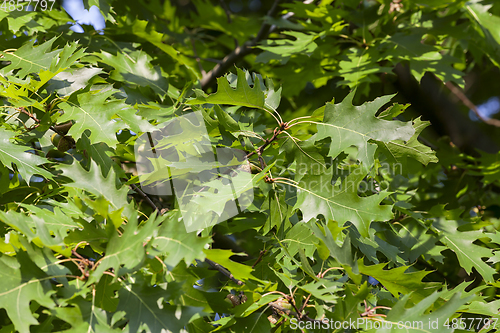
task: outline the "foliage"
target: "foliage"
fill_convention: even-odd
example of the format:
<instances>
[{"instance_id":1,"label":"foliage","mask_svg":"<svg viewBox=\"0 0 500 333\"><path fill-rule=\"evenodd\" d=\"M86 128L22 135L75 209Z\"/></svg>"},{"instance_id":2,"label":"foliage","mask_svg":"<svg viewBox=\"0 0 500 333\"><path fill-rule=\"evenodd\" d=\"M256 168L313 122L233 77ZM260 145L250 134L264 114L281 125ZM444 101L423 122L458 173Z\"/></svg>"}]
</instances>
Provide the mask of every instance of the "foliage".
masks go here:
<instances>
[{"instance_id":1,"label":"foliage","mask_svg":"<svg viewBox=\"0 0 500 333\"><path fill-rule=\"evenodd\" d=\"M0 332L287 332L296 329L342 332L334 323L359 322L351 331L440 332L489 331L500 317L497 292L500 261L499 211L500 157L493 134L489 153L456 146L428 116L407 103L405 81L428 92L428 100L442 108L432 92L448 86L463 88L469 77L497 72L500 65L500 5L491 1L438 0L294 1L259 2L264 7L252 13L233 14L224 1L85 0L86 9L96 5L107 22L102 33L85 26L82 34L69 29L74 22L57 2L50 10L29 11L7 1L0 8L0 277ZM141 139L156 153L163 149L169 154L140 159ZM154 165L147 183L140 163ZM498 130L488 123L481 125L486 136ZM154 134L167 133L167 139L153 145ZM423 322L424 328L416 328L405 322ZM199 157L211 154L217 156L217 162ZM479 89L494 94L490 83ZM464 129L449 125L450 134ZM173 183L176 190L161 190Z\"/></svg>"}]
</instances>

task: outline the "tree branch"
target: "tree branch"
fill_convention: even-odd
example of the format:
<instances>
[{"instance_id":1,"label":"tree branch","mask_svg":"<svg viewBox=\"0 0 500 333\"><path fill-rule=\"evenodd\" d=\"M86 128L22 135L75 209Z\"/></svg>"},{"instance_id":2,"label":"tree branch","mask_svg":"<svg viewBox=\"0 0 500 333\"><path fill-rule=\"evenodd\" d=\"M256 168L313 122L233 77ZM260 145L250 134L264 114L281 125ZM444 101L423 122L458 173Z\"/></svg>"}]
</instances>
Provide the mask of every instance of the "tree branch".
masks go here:
<instances>
[{"instance_id":1,"label":"tree branch","mask_svg":"<svg viewBox=\"0 0 500 333\"><path fill-rule=\"evenodd\" d=\"M257 151L251 152L245 156L247 159L252 156L256 153L260 156L266 147L270 144L277 139L278 135L279 135L284 132L283 131L287 129L289 124L287 123L282 123L279 125L281 126L274 129L273 135L270 139L266 139L263 145L258 148ZM264 168L264 166L261 167Z\"/></svg>"},{"instance_id":2,"label":"tree branch","mask_svg":"<svg viewBox=\"0 0 500 333\"><path fill-rule=\"evenodd\" d=\"M479 119L485 123L498 127L500 127L500 120L496 119L488 118L483 117L478 110L475 104L471 102L465 94L459 88L455 86L452 82L449 81L445 83L446 87L462 101L462 103L473 111Z\"/></svg>"},{"instance_id":3,"label":"tree branch","mask_svg":"<svg viewBox=\"0 0 500 333\"><path fill-rule=\"evenodd\" d=\"M212 267L220 272L238 285L241 286L245 284L244 282L235 278L231 272L219 264L209 259L205 259L206 262L212 266Z\"/></svg>"},{"instance_id":4,"label":"tree branch","mask_svg":"<svg viewBox=\"0 0 500 333\"><path fill-rule=\"evenodd\" d=\"M271 26L265 22L261 27L257 35L253 40L249 41L242 45L237 47L229 54L218 64L211 70L202 77L201 84L202 89L205 90L216 82L216 78L223 75L232 65L240 59L249 54L253 51L253 46L254 46L263 39L266 38L270 31ZM268 11L267 16L271 17L275 15L277 11L280 0L275 0L270 10Z\"/></svg>"},{"instance_id":5,"label":"tree branch","mask_svg":"<svg viewBox=\"0 0 500 333\"><path fill-rule=\"evenodd\" d=\"M134 184L130 184L130 185L134 191L135 191L141 195L151 207L159 213L161 214L160 210L153 202L149 197L147 194L146 194L141 190Z\"/></svg>"},{"instance_id":6,"label":"tree branch","mask_svg":"<svg viewBox=\"0 0 500 333\"><path fill-rule=\"evenodd\" d=\"M275 302L271 302L270 304L269 302L269 306L278 312L282 312L291 317L291 316L295 317L300 321L304 321L315 322L324 323L320 320L316 320L311 318L306 315L308 314L300 314L292 310L283 307L279 305Z\"/></svg>"}]
</instances>

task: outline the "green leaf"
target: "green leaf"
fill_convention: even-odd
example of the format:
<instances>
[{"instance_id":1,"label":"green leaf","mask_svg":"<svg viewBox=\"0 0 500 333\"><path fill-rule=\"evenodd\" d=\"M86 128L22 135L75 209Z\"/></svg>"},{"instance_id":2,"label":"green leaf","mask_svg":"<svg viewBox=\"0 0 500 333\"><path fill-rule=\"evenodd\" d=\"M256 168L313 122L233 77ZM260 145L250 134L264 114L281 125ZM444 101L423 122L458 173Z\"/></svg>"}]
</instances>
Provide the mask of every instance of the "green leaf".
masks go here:
<instances>
[{"instance_id":1,"label":"green leaf","mask_svg":"<svg viewBox=\"0 0 500 333\"><path fill-rule=\"evenodd\" d=\"M0 211L0 221L22 232L27 237L29 241L33 241L40 245L50 247L58 251L63 251L65 248L64 239L68 234L68 230L74 230L80 226L66 215L57 207L52 211L46 209L42 209L33 205L23 205L23 207L29 210L29 215L12 211L4 212ZM69 248L65 253L69 255Z\"/></svg>"},{"instance_id":2,"label":"green leaf","mask_svg":"<svg viewBox=\"0 0 500 333\"><path fill-rule=\"evenodd\" d=\"M223 125L226 130L234 132L235 131L240 131L240 127L238 123L226 112L218 105L217 104L214 108L217 118L222 125Z\"/></svg>"},{"instance_id":3,"label":"green leaf","mask_svg":"<svg viewBox=\"0 0 500 333\"><path fill-rule=\"evenodd\" d=\"M275 226L277 230L283 229L287 230L290 224L289 219L293 214L292 207L285 202L285 196L279 194L275 191L271 191L261 209L269 209L266 222L262 228L263 233L266 234L270 232ZM289 249L294 245L291 243L288 249L295 254L296 252ZM301 229L299 226L297 229Z\"/></svg>"},{"instance_id":4,"label":"green leaf","mask_svg":"<svg viewBox=\"0 0 500 333\"><path fill-rule=\"evenodd\" d=\"M51 308L56 306L50 295L54 293L51 289L49 281L51 277L48 276L43 272L30 260L25 252L18 252L16 257L11 257L5 256L0 257L0 277L2 280L0 287L0 307L5 309L9 318L14 323L15 329L21 333L28 333L30 325L37 325L38 321L34 317L30 308L30 302L35 301L44 307Z\"/></svg>"},{"instance_id":5,"label":"green leaf","mask_svg":"<svg viewBox=\"0 0 500 333\"><path fill-rule=\"evenodd\" d=\"M124 233L120 236L118 232L114 233L106 247L105 256L101 258L97 267L92 273L89 278L89 282L93 282L99 280L104 273L111 267L114 271L116 278L128 272L132 271L143 262L145 255L145 242L152 236L154 228L158 226L158 220L155 213L138 229L137 220L135 215L130 219L124 228Z\"/></svg>"},{"instance_id":6,"label":"green leaf","mask_svg":"<svg viewBox=\"0 0 500 333\"><path fill-rule=\"evenodd\" d=\"M339 74L345 79L338 84L347 84L351 89L356 87L363 83L370 83L375 81L374 74L391 71L391 67L382 67L375 63L381 57L377 48L361 49L351 48L345 57L346 59L339 62L340 69Z\"/></svg>"},{"instance_id":7,"label":"green leaf","mask_svg":"<svg viewBox=\"0 0 500 333\"><path fill-rule=\"evenodd\" d=\"M0 132L0 161L5 166L12 169L11 163L14 163L21 176L29 183L31 181L31 177L35 174L41 175L48 179L52 179L53 175L46 170L36 166L41 164L50 163L50 161L43 157L30 153L26 153L27 150L32 149L25 146L17 145L11 142L11 138L15 137L16 133L6 129L2 129Z\"/></svg>"},{"instance_id":8,"label":"green leaf","mask_svg":"<svg viewBox=\"0 0 500 333\"><path fill-rule=\"evenodd\" d=\"M121 53L119 53L115 56L107 52L103 51L97 55L102 59L102 61L116 69L110 73L110 78L117 81L131 83L138 86L148 87L152 88L155 93L163 96L167 94L168 88L168 80L163 76L160 68L151 66L151 57L147 54L143 52L138 52L137 56Z\"/></svg>"},{"instance_id":9,"label":"green leaf","mask_svg":"<svg viewBox=\"0 0 500 333\"><path fill-rule=\"evenodd\" d=\"M497 67L500 63L500 57L497 55L500 50L500 33L497 28L500 23L500 17L488 11L492 6L480 3L482 2L476 1L467 2L467 3L464 7L469 14L476 29L480 31L485 40L486 51L490 58L497 63Z\"/></svg>"},{"instance_id":10,"label":"green leaf","mask_svg":"<svg viewBox=\"0 0 500 333\"><path fill-rule=\"evenodd\" d=\"M464 73L454 68L453 65L458 62L458 59L442 51L439 47L428 45L422 43L422 38L424 30L417 29L407 33L399 32L392 35L381 44L387 47L385 58L394 61L408 60L410 64L410 70L413 76L420 82L426 72L432 73L438 78L444 82L453 81L463 88L464 86Z\"/></svg>"},{"instance_id":11,"label":"green leaf","mask_svg":"<svg viewBox=\"0 0 500 333\"><path fill-rule=\"evenodd\" d=\"M204 95L196 96L198 97L187 101L187 105L194 105L210 103L213 104L222 104L246 106L252 108L256 108L263 109L265 104L265 96L261 88L260 80L256 79L254 83L254 87L250 87L246 79L245 74L241 69L237 68L237 78L236 89L233 89L230 85L228 77L222 77L217 79L218 88L217 92L208 96Z\"/></svg>"},{"instance_id":12,"label":"green leaf","mask_svg":"<svg viewBox=\"0 0 500 333\"><path fill-rule=\"evenodd\" d=\"M67 96L78 90L85 88L90 79L97 75L102 73L102 69L98 68L90 67L81 68L72 70L68 70L61 72L50 79L47 87L48 91L52 92L56 92L60 96Z\"/></svg>"},{"instance_id":13,"label":"green leaf","mask_svg":"<svg viewBox=\"0 0 500 333\"><path fill-rule=\"evenodd\" d=\"M441 285L438 283L423 283L421 280L431 272L421 271L405 273L409 267L403 266L388 270L383 270L387 266L386 262L378 265L366 266L363 263L363 259L359 259L358 262L359 271L364 274L374 277L377 280L392 293L394 297L399 298L401 293L405 298L411 294L413 303L418 303Z\"/></svg>"},{"instance_id":14,"label":"green leaf","mask_svg":"<svg viewBox=\"0 0 500 333\"><path fill-rule=\"evenodd\" d=\"M12 70L19 69L19 71L15 74L20 78L24 78L27 74L36 73L49 70L52 62L60 54L61 50L58 49L51 51L52 45L57 38L58 37L53 37L53 38L35 47L34 45L35 39L30 41L13 53L5 52L1 52L5 59L11 62L8 66L2 68L1 72L5 74Z\"/></svg>"},{"instance_id":15,"label":"green leaf","mask_svg":"<svg viewBox=\"0 0 500 333\"><path fill-rule=\"evenodd\" d=\"M26 75L34 73L38 74L39 81L33 81L32 83L35 89L38 89L55 76L68 68L85 55L84 50L79 47L78 43L72 43L66 46L62 49L58 49L51 51L52 45L57 38L56 36L40 45L34 47L35 40L25 44L14 53L3 52L4 58L12 62L8 66L2 69L3 74L16 69L20 69L15 75L23 79Z\"/></svg>"},{"instance_id":16,"label":"green leaf","mask_svg":"<svg viewBox=\"0 0 500 333\"><path fill-rule=\"evenodd\" d=\"M83 0L84 5L85 3L85 8L89 11L91 7L95 6L100 9L99 10L105 19L111 21L109 22L115 23L115 18L110 14L114 12L109 2L104 0Z\"/></svg>"},{"instance_id":17,"label":"green leaf","mask_svg":"<svg viewBox=\"0 0 500 333\"><path fill-rule=\"evenodd\" d=\"M115 292L120 289L120 283L113 283L113 277L107 274L102 276L95 288L95 305L100 308L109 312L114 312L118 305L119 299L115 296Z\"/></svg>"},{"instance_id":18,"label":"green leaf","mask_svg":"<svg viewBox=\"0 0 500 333\"><path fill-rule=\"evenodd\" d=\"M350 238L346 238L340 247L336 242L334 236L331 231L330 228L322 226L318 226L316 221L313 219L306 224L308 228L312 231L316 237L324 243L330 252L330 255L342 265L351 266L354 270L357 274L356 260L355 262L352 252Z\"/></svg>"},{"instance_id":19,"label":"green leaf","mask_svg":"<svg viewBox=\"0 0 500 333\"><path fill-rule=\"evenodd\" d=\"M461 299L459 293L455 294L450 300L443 305L429 313L427 309L431 307L440 297L440 293L435 292L416 305L410 308L406 308L410 295L404 296L392 309L384 320L392 324L393 328L390 332L399 332L403 333L412 332L454 332L453 328L445 326L446 320L450 318L462 305L471 299L471 297ZM381 329L373 329L366 332L384 332L387 330ZM388 327L382 323L381 327Z\"/></svg>"},{"instance_id":20,"label":"green leaf","mask_svg":"<svg viewBox=\"0 0 500 333\"><path fill-rule=\"evenodd\" d=\"M318 175L306 176L301 180L297 186L297 201L293 209L300 209L303 215L303 219L307 221L321 214L327 220L334 220L342 227L346 221L352 222L364 238L369 236L369 226L372 221L385 221L391 219L393 215L392 210L392 205L379 205L390 193L386 192L381 192L369 196L361 197L358 194L358 186L364 177L363 173L353 172L339 184L334 186L331 185L331 179L335 167L327 168L326 174Z\"/></svg>"},{"instance_id":21,"label":"green leaf","mask_svg":"<svg viewBox=\"0 0 500 333\"><path fill-rule=\"evenodd\" d=\"M7 19L9 31L16 33L24 27L30 23L32 24L36 15L36 12L31 12L23 10L24 11L19 11L13 10L15 11L0 10L0 21L6 17ZM10 3L6 3L7 5Z\"/></svg>"},{"instance_id":22,"label":"green leaf","mask_svg":"<svg viewBox=\"0 0 500 333\"><path fill-rule=\"evenodd\" d=\"M467 273L471 274L473 266L481 275L485 281L490 282L494 281L493 275L497 272L495 269L483 261L482 258L489 258L493 256L492 250L485 247L474 244L477 239L485 237L488 235L479 230L473 231L459 231L457 221L443 219L439 219L432 225L439 231L440 241L455 253L461 265Z\"/></svg>"},{"instance_id":23,"label":"green leaf","mask_svg":"<svg viewBox=\"0 0 500 333\"><path fill-rule=\"evenodd\" d=\"M291 256L295 256L301 249L307 257L312 258L314 253L316 249L316 245L318 242L315 235L313 233L307 226L305 222L298 222L287 232L285 238L281 240L281 242L288 245L287 248L288 251Z\"/></svg>"},{"instance_id":24,"label":"green leaf","mask_svg":"<svg viewBox=\"0 0 500 333\"><path fill-rule=\"evenodd\" d=\"M249 266L238 263L229 259L231 256L236 255L244 256L245 254L234 253L230 250L216 249L210 249L208 250L204 250L206 257L207 258L219 264L224 267L231 272L236 279L240 280L245 281L249 279L255 279L251 274L253 268Z\"/></svg>"},{"instance_id":25,"label":"green leaf","mask_svg":"<svg viewBox=\"0 0 500 333\"><path fill-rule=\"evenodd\" d=\"M141 280L140 283L131 284L123 282L123 286L119 292L119 303L117 311L123 311L127 314L129 332L141 332L145 329L150 333L169 331L174 333L181 332L186 324L197 315L201 314L202 308L178 306L166 304L164 297L168 295L160 286L152 287L145 284Z\"/></svg>"},{"instance_id":26,"label":"green leaf","mask_svg":"<svg viewBox=\"0 0 500 333\"><path fill-rule=\"evenodd\" d=\"M79 139L87 129L91 131L90 139L92 143L103 142L114 149L118 141L116 137L116 132L121 129L128 128L135 132L145 132L154 129L151 125L141 117L135 115L136 110L121 100L113 99L107 99L117 91L110 87L96 92L92 91L74 92L68 100L59 104L59 106L65 113L58 118L58 122L66 122L71 120L75 122L68 132L75 140ZM123 122L117 121L116 115L121 118Z\"/></svg>"},{"instance_id":27,"label":"green leaf","mask_svg":"<svg viewBox=\"0 0 500 333\"><path fill-rule=\"evenodd\" d=\"M333 104L329 103L326 105L323 123L314 122L317 126L318 132L315 138L315 143L326 138L330 138L331 142L328 156L335 158L348 147L353 146L358 148L358 158L366 168L374 164L374 144L367 142L370 140L374 140L378 142L386 142L396 140L408 140L413 136L415 132L410 122L404 123L397 121L389 121L377 119L375 116L376 112L384 105L389 102L394 95L389 95L377 98L372 102L365 103L360 106L353 106L352 102L355 92L353 90L340 104Z\"/></svg>"},{"instance_id":28,"label":"green leaf","mask_svg":"<svg viewBox=\"0 0 500 333\"><path fill-rule=\"evenodd\" d=\"M100 169L94 161L90 161L90 167L88 171L83 168L78 162L74 161L71 165L59 165L57 168L62 171L64 176L70 178L73 182L66 184L67 187L82 189L93 194L106 199L111 204L111 212L122 209L126 212L130 212L128 206L127 196L128 190L124 187L117 189L115 182L115 171L111 168L106 178L103 176Z\"/></svg>"},{"instance_id":29,"label":"green leaf","mask_svg":"<svg viewBox=\"0 0 500 333\"><path fill-rule=\"evenodd\" d=\"M336 303L339 297L336 292L343 290L343 283L335 281L331 281L326 279L320 279L320 280L300 286L300 290L301 289L311 294L315 297L325 302Z\"/></svg>"},{"instance_id":30,"label":"green leaf","mask_svg":"<svg viewBox=\"0 0 500 333\"><path fill-rule=\"evenodd\" d=\"M419 116L414 122L415 134L406 142L399 140L395 140L388 142L376 142L385 153L389 161L393 163L400 163L403 171L408 169L408 156L418 161L424 165L426 165L431 162L435 164L438 160L431 148L418 142L418 137L423 130L430 124L429 122L421 121Z\"/></svg>"},{"instance_id":31,"label":"green leaf","mask_svg":"<svg viewBox=\"0 0 500 333\"><path fill-rule=\"evenodd\" d=\"M258 46L257 47L265 51L257 56L256 62L262 62L266 63L273 59L281 60L282 64L286 63L289 57L295 54L310 54L317 48L317 44L313 41L316 37L316 35L311 35L295 31L286 31L282 34L295 38L295 40L287 39L274 40L270 41L265 41Z\"/></svg>"},{"instance_id":32,"label":"green leaf","mask_svg":"<svg viewBox=\"0 0 500 333\"><path fill-rule=\"evenodd\" d=\"M164 38L165 34L158 32L155 28L154 24L150 21L135 19L133 24L125 23L126 25L121 29L125 30L125 28L135 35L154 45L167 54L173 59L180 64L185 65L186 67L195 78L201 78L199 71L195 69L196 63L194 59L190 59L183 55L177 50L172 46L164 42Z\"/></svg>"},{"instance_id":33,"label":"green leaf","mask_svg":"<svg viewBox=\"0 0 500 333\"><path fill-rule=\"evenodd\" d=\"M186 265L190 265L195 259L202 260L206 257L203 250L209 242L209 238L197 236L195 232L188 233L183 223L179 219L180 215L178 209L163 215L161 219L162 223L158 233L149 244L150 252L165 256L164 263L170 267L175 267L180 261L184 260Z\"/></svg>"}]
</instances>

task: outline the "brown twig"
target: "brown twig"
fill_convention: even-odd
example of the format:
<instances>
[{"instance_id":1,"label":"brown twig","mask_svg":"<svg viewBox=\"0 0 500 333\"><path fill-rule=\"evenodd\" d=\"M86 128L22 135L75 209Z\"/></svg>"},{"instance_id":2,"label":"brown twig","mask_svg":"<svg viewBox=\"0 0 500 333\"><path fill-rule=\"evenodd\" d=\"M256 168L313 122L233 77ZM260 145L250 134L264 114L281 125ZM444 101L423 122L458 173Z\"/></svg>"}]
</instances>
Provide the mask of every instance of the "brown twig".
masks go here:
<instances>
[{"instance_id":1,"label":"brown twig","mask_svg":"<svg viewBox=\"0 0 500 333\"><path fill-rule=\"evenodd\" d=\"M241 286L245 284L244 282L235 278L231 272L219 264L209 259L205 259L206 262L212 266L212 267L220 272L238 285Z\"/></svg>"},{"instance_id":2,"label":"brown twig","mask_svg":"<svg viewBox=\"0 0 500 333\"><path fill-rule=\"evenodd\" d=\"M82 273L82 276L79 278L83 280L89 277L89 273L88 269L89 267L92 271L95 267L95 263L90 260L86 258L85 258L78 253L77 253L75 249L71 250L73 256L78 257L76 258L68 258L74 263L75 263ZM74 262L79 260L79 263Z\"/></svg>"},{"instance_id":3,"label":"brown twig","mask_svg":"<svg viewBox=\"0 0 500 333\"><path fill-rule=\"evenodd\" d=\"M280 127L275 128L274 131L273 135L270 139L266 139L263 145L258 148L257 150L246 155L247 159L256 153L260 156L267 146L277 139L277 138L282 132L288 128L288 123L285 123L281 122Z\"/></svg>"},{"instance_id":4,"label":"brown twig","mask_svg":"<svg viewBox=\"0 0 500 333\"><path fill-rule=\"evenodd\" d=\"M299 321L303 321L316 322L322 323L322 321L313 319L304 314L300 314L292 310L288 309L285 308L273 302L269 303L269 306L274 309L282 312L289 316L293 316L297 318Z\"/></svg>"},{"instance_id":5,"label":"brown twig","mask_svg":"<svg viewBox=\"0 0 500 333\"><path fill-rule=\"evenodd\" d=\"M249 54L253 51L253 47L257 45L262 39L266 38L269 33L271 26L265 22L261 27L257 35L253 40L249 41L242 45L237 47L229 54L218 64L211 70L202 77L201 84L202 89L205 90L211 86L215 83L217 77L221 76L235 63L240 59ZM268 17L272 17L276 14L280 0L275 0L271 8L267 14Z\"/></svg>"},{"instance_id":6,"label":"brown twig","mask_svg":"<svg viewBox=\"0 0 500 333\"><path fill-rule=\"evenodd\" d=\"M500 127L500 120L491 118L486 118L481 115L477 108L475 104L471 102L467 96L462 92L462 90L454 85L453 85L450 81L445 83L446 87L448 87L452 93L456 95L456 97L460 99L464 105L471 109L476 115L479 119L485 123L498 127Z\"/></svg>"},{"instance_id":7,"label":"brown twig","mask_svg":"<svg viewBox=\"0 0 500 333\"><path fill-rule=\"evenodd\" d=\"M256 268L255 267L262 259L267 252L267 250L261 250L259 256L256 260L252 266L252 268Z\"/></svg>"},{"instance_id":8,"label":"brown twig","mask_svg":"<svg viewBox=\"0 0 500 333\"><path fill-rule=\"evenodd\" d=\"M226 14L228 22L228 23L232 23L231 12L227 6L227 5L224 0L220 0L221 6L224 10Z\"/></svg>"},{"instance_id":9,"label":"brown twig","mask_svg":"<svg viewBox=\"0 0 500 333\"><path fill-rule=\"evenodd\" d=\"M382 314L377 314L376 311L378 309L382 309L391 310L391 308L390 307L382 306L378 306L372 307L368 306L366 300L364 300L365 312L361 313L360 316L365 317L363 316L372 317L386 317L386 315Z\"/></svg>"},{"instance_id":10,"label":"brown twig","mask_svg":"<svg viewBox=\"0 0 500 333\"><path fill-rule=\"evenodd\" d=\"M34 125L29 127L29 128L23 123L24 128L28 131L30 131L37 128L39 125L40 127L40 120L33 114L28 111L23 107L19 107L21 108L18 108L19 112L28 115L28 117L34 121L35 121L35 123Z\"/></svg>"},{"instance_id":11,"label":"brown twig","mask_svg":"<svg viewBox=\"0 0 500 333\"><path fill-rule=\"evenodd\" d=\"M130 184L130 185L134 191L135 191L141 195L151 207L159 213L161 213L160 209L159 209L149 197L148 195L141 190L134 184Z\"/></svg>"},{"instance_id":12,"label":"brown twig","mask_svg":"<svg viewBox=\"0 0 500 333\"><path fill-rule=\"evenodd\" d=\"M299 310L299 313L302 313L306 306L312 295L313 294L309 294L306 298L301 307Z\"/></svg>"}]
</instances>

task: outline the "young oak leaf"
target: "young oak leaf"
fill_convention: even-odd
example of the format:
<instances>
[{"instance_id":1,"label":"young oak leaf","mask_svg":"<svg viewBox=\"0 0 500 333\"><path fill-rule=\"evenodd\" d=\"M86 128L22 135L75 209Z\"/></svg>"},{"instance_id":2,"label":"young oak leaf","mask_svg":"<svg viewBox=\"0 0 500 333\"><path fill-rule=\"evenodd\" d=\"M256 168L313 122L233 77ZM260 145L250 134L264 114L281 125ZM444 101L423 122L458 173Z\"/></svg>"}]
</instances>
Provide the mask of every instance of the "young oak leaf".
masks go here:
<instances>
[{"instance_id":1,"label":"young oak leaf","mask_svg":"<svg viewBox=\"0 0 500 333\"><path fill-rule=\"evenodd\" d=\"M116 69L110 73L110 78L117 81L126 82L134 85L143 86L149 86L156 94L164 96L168 91L168 82L167 78L163 76L159 67L159 66L151 66L151 57L141 51L136 55L125 55L119 52L116 56L110 53L103 51L97 54L103 62L115 68Z\"/></svg>"},{"instance_id":2,"label":"young oak leaf","mask_svg":"<svg viewBox=\"0 0 500 333\"><path fill-rule=\"evenodd\" d=\"M66 252L67 256L72 252L68 249L65 250L64 238L68 235L68 231L78 228L79 226L73 219L63 213L59 207L54 208L53 211L46 209L42 209L34 205L21 205L29 211L29 215L11 210L4 212L0 211L0 221L21 232L31 241L44 245L60 252Z\"/></svg>"},{"instance_id":3,"label":"young oak leaf","mask_svg":"<svg viewBox=\"0 0 500 333\"><path fill-rule=\"evenodd\" d=\"M87 129L91 131L90 139L91 143L103 142L114 149L118 141L116 137L116 132L121 129L128 128L135 132L142 132L151 131L155 128L141 117L135 114L136 110L122 100L112 99L108 100L117 90L111 88L98 91L80 91L76 92L66 101L59 104L59 106L64 112L57 121L61 122L74 121L74 124L67 133L77 141ZM117 121L117 115L122 121Z\"/></svg>"},{"instance_id":4,"label":"young oak leaf","mask_svg":"<svg viewBox=\"0 0 500 333\"><path fill-rule=\"evenodd\" d=\"M28 182L35 173L43 176L48 179L52 179L53 175L48 171L36 165L47 163L51 162L43 157L26 152L29 148L25 146L13 144L10 139L18 134L4 128L0 133L0 162L9 169L12 169L11 163L14 163L21 176Z\"/></svg>"},{"instance_id":5,"label":"young oak leaf","mask_svg":"<svg viewBox=\"0 0 500 333\"><path fill-rule=\"evenodd\" d=\"M431 148L418 142L418 137L420 134L430 123L417 118L414 123L415 134L410 138L406 144L400 140L395 140L388 142L377 141L377 144L383 151L387 153L386 155L389 161L393 163L400 163L403 170L406 170L408 165L408 156L416 160L425 165L431 162L435 164L438 160Z\"/></svg>"},{"instance_id":6,"label":"young oak leaf","mask_svg":"<svg viewBox=\"0 0 500 333\"><path fill-rule=\"evenodd\" d=\"M29 304L34 301L43 306L48 308L52 308L56 305L50 296L53 292L51 287L50 278L31 261L26 253L21 251L17 253L16 257L11 257L4 255L0 258L0 278L2 282L0 285L0 307L5 309L16 330L21 333L26 333L30 332L29 326L39 324L33 315Z\"/></svg>"},{"instance_id":7,"label":"young oak leaf","mask_svg":"<svg viewBox=\"0 0 500 333\"><path fill-rule=\"evenodd\" d=\"M52 45L58 37L53 38L37 46L34 47L35 39L25 44L16 51L12 53L8 52L1 53L7 61L12 62L0 71L4 73L15 70L20 70L16 73L16 77L23 78L30 73L38 73L38 79L31 82L33 89L38 89L59 73L64 71L85 55L84 49L79 47L78 43L73 43L65 45L63 49L56 49L51 51Z\"/></svg>"},{"instance_id":8,"label":"young oak leaf","mask_svg":"<svg viewBox=\"0 0 500 333\"><path fill-rule=\"evenodd\" d=\"M153 213L149 219L143 224L141 228L138 228L137 215L132 215L124 228L124 233L120 236L117 231L112 236L106 248L105 255L98 263L96 268L89 278L88 283L97 282L106 270L112 268L116 277L118 277L129 271L131 271L139 265L144 260L146 252L145 243L152 235L160 220L156 218L156 213Z\"/></svg>"},{"instance_id":9,"label":"young oak leaf","mask_svg":"<svg viewBox=\"0 0 500 333\"><path fill-rule=\"evenodd\" d=\"M123 311L126 315L128 322L127 331L132 332L141 332L145 330L148 332L182 332L186 330L182 329L197 315L204 315L202 307L185 306L169 304L165 304L170 295L169 289L165 290L158 286L150 286L140 275L136 275L137 283L131 284L122 282L122 288L118 291L119 299L119 303L117 311Z\"/></svg>"},{"instance_id":10,"label":"young oak leaf","mask_svg":"<svg viewBox=\"0 0 500 333\"><path fill-rule=\"evenodd\" d=\"M10 64L2 69L0 73L7 73L13 70L19 69L16 75L17 77L22 78L31 73L38 73L41 71L49 69L54 58L58 57L62 50L58 49L51 51L52 45L57 38L57 36L35 47L35 38L25 44L16 51L12 53L6 52L0 52L6 61L10 61Z\"/></svg>"},{"instance_id":11,"label":"young oak leaf","mask_svg":"<svg viewBox=\"0 0 500 333\"><path fill-rule=\"evenodd\" d=\"M391 309L384 321L392 323L392 328L387 331L396 332L438 332L440 333L457 331L452 327L450 317L463 305L472 300L474 296L462 297L461 292L454 293L453 297L444 304L430 312L427 310L442 297L444 292L438 292L436 291L411 308L407 308L411 295L406 295L399 300ZM376 328L365 331L370 333L382 331ZM386 327L384 323L382 321L381 326ZM449 322L449 326L445 324Z\"/></svg>"},{"instance_id":12,"label":"young oak leaf","mask_svg":"<svg viewBox=\"0 0 500 333\"><path fill-rule=\"evenodd\" d=\"M442 243L456 254L461 266L470 275L473 266L486 282L493 282L496 270L488 264L484 262L481 258L489 258L493 256L492 249L474 244L477 239L485 237L488 237L488 233L484 233L480 230L468 231L459 231L457 221L451 220L440 219L433 223L433 225L438 231L439 236Z\"/></svg>"},{"instance_id":13,"label":"young oak leaf","mask_svg":"<svg viewBox=\"0 0 500 333\"><path fill-rule=\"evenodd\" d=\"M224 104L246 106L246 107L263 109L265 105L265 95L261 88L261 84L259 79L256 79L254 87L250 87L246 79L245 74L241 69L237 68L237 80L236 89L232 88L227 78L223 77L217 79L218 88L217 92L208 96L200 95L195 99L190 100L185 104L193 105L209 103L214 104Z\"/></svg>"},{"instance_id":14,"label":"young oak leaf","mask_svg":"<svg viewBox=\"0 0 500 333\"><path fill-rule=\"evenodd\" d=\"M125 209L125 215L129 216L130 210L130 206L128 206L127 196L128 190L126 187L116 188L115 181L116 175L112 167L109 171L107 177L103 177L100 169L95 162L91 160L89 171L87 171L79 164L81 163L74 162L70 165L58 165L57 168L63 172L63 176L70 178L73 182L64 185L67 187L71 187L81 189L91 193L98 197L102 197L108 201L111 207L111 211L116 211L121 209Z\"/></svg>"},{"instance_id":15,"label":"young oak leaf","mask_svg":"<svg viewBox=\"0 0 500 333\"><path fill-rule=\"evenodd\" d=\"M378 142L387 142L395 140L409 140L415 132L412 126L411 122L404 123L397 121L388 121L379 119L375 117L376 112L384 105L389 102L394 95L388 95L377 98L372 102L368 102L358 106L353 106L352 101L356 91L352 91L341 103L336 104L328 103L325 108L323 122L310 122L317 125L318 132L315 139L315 143L326 138L331 138L330 150L328 156L335 158L348 147L355 146L358 148L358 158L366 168L374 164L374 154L376 145L368 142L370 140L374 140Z\"/></svg>"},{"instance_id":16,"label":"young oak leaf","mask_svg":"<svg viewBox=\"0 0 500 333\"><path fill-rule=\"evenodd\" d=\"M319 215L323 215L327 221L332 220L337 221L340 226L349 221L353 223L363 237L369 237L369 226L372 221L385 221L393 218L392 205L380 205L381 201L391 193L383 192L365 197L358 196L357 191L358 185L365 175L352 172L340 185L331 186L332 168L327 169L326 174L304 176L297 186L297 201L294 207L300 209L303 215L303 220L307 221Z\"/></svg>"},{"instance_id":17,"label":"young oak leaf","mask_svg":"<svg viewBox=\"0 0 500 333\"><path fill-rule=\"evenodd\" d=\"M198 237L195 232L188 233L183 223L179 222L180 212L176 209L165 214L160 218L163 222L156 235L149 244L148 252L165 256L164 263L171 267L175 267L180 261L184 260L187 265L191 264L195 259L202 260L206 257L203 250L210 241L209 237Z\"/></svg>"},{"instance_id":18,"label":"young oak leaf","mask_svg":"<svg viewBox=\"0 0 500 333\"><path fill-rule=\"evenodd\" d=\"M358 259L358 264L359 272L372 277L381 283L390 292L397 298L399 298L400 294L405 295L412 294L412 300L415 302L419 302L441 286L439 283L430 282L426 283L422 282L423 278L431 272L427 271L422 271L405 273L409 267L403 266L388 270L383 269L387 266L387 263L383 263L375 265L365 266L362 259Z\"/></svg>"}]
</instances>

